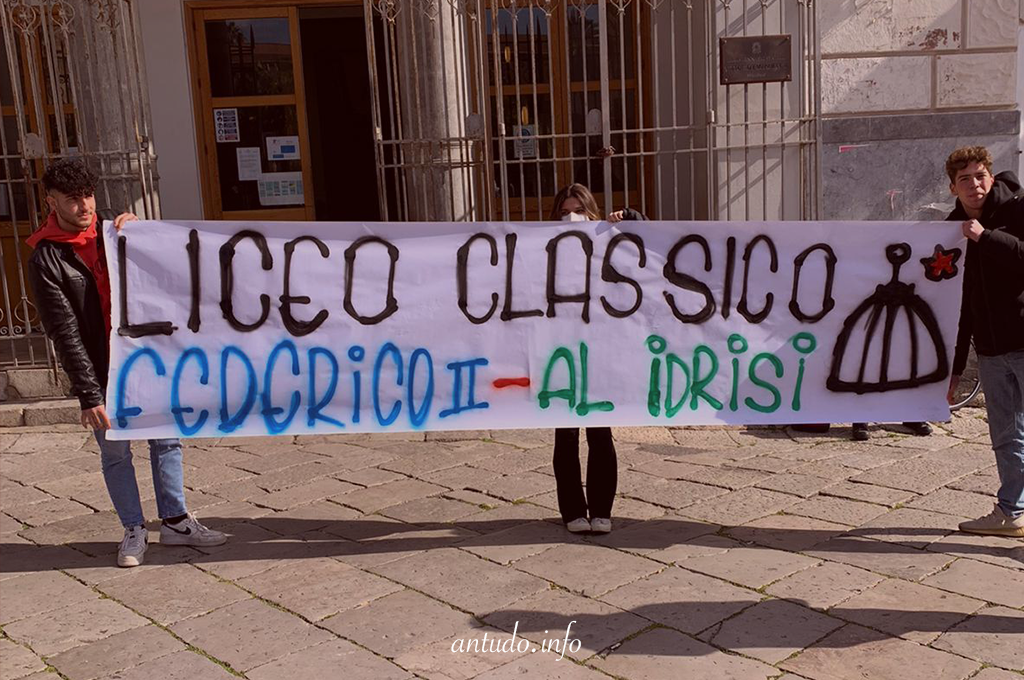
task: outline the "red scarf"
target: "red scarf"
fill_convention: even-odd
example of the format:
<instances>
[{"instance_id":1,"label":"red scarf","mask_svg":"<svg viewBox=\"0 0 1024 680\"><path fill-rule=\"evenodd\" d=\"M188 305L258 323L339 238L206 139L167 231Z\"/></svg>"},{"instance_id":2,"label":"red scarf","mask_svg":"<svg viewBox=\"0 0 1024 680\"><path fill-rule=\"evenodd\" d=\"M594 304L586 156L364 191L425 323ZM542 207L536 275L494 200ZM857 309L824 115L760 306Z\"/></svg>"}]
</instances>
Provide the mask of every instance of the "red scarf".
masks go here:
<instances>
[{"instance_id":1,"label":"red scarf","mask_svg":"<svg viewBox=\"0 0 1024 680\"><path fill-rule=\"evenodd\" d=\"M58 225L56 212L51 212L41 228L28 237L26 241L30 247L35 248L41 240L47 240L63 243L70 243L76 253L92 274L98 291L106 325L108 336L110 332L111 296L109 275L105 260L99 256L97 233L97 218L95 214L89 228L79 232L70 232L63 229Z\"/></svg>"}]
</instances>

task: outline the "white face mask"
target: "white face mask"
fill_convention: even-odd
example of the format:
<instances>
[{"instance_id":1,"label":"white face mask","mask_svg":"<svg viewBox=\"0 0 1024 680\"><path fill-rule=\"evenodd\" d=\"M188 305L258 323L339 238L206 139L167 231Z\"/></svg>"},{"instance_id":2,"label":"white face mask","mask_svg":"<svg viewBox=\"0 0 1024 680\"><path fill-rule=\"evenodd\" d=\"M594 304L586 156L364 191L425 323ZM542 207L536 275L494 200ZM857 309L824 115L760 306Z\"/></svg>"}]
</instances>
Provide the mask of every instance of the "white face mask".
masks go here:
<instances>
[{"instance_id":1,"label":"white face mask","mask_svg":"<svg viewBox=\"0 0 1024 680\"><path fill-rule=\"evenodd\" d=\"M566 222L578 222L589 221L589 218L584 214L572 212L565 215L561 218L561 221Z\"/></svg>"}]
</instances>

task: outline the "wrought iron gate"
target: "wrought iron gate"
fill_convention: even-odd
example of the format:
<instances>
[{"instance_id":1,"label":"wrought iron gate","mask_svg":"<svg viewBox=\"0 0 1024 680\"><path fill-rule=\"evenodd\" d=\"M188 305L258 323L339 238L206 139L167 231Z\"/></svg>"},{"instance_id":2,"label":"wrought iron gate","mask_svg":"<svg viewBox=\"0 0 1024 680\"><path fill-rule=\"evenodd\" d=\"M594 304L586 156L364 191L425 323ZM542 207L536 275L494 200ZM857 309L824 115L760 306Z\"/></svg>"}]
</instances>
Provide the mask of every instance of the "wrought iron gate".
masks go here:
<instances>
[{"instance_id":1,"label":"wrought iron gate","mask_svg":"<svg viewBox=\"0 0 1024 680\"><path fill-rule=\"evenodd\" d=\"M28 249L23 240L39 226L44 204L40 179L48 164L59 157L80 156L99 175L98 206L116 210L131 209L144 218L159 217L155 155L151 152L147 93L134 6L129 0L0 0L0 178L0 267L3 301L0 323L0 365L52 364L50 348L43 338L24 275Z\"/></svg>"},{"instance_id":2,"label":"wrought iron gate","mask_svg":"<svg viewBox=\"0 0 1024 680\"><path fill-rule=\"evenodd\" d=\"M657 219L813 219L819 214L819 54L814 0L365 0L370 76L373 88L378 178L383 219L546 219L555 191L573 181L589 184L606 211L629 206ZM719 38L782 34L792 36L792 81L721 86L718 73Z\"/></svg>"}]
</instances>

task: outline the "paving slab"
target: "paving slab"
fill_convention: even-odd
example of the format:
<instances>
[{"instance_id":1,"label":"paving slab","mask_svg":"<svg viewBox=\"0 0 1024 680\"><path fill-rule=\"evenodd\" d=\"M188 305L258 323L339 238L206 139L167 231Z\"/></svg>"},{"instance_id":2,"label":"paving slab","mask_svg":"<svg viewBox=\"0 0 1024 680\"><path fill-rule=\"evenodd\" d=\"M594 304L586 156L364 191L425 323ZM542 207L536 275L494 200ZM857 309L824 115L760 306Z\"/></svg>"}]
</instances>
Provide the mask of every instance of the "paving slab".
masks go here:
<instances>
[{"instance_id":1,"label":"paving slab","mask_svg":"<svg viewBox=\"0 0 1024 680\"><path fill-rule=\"evenodd\" d=\"M828 496L819 495L787 508L786 513L810 517L834 523L856 526L864 523L886 512L886 508L878 505Z\"/></svg>"},{"instance_id":2,"label":"paving slab","mask_svg":"<svg viewBox=\"0 0 1024 680\"><path fill-rule=\"evenodd\" d=\"M421 645L396 657L393 663L423 678L430 680L468 680L530 654L529 650L523 648L523 638L488 626L468 628L451 637Z\"/></svg>"},{"instance_id":3,"label":"paving slab","mask_svg":"<svg viewBox=\"0 0 1024 680\"><path fill-rule=\"evenodd\" d=\"M372 651L388 658L393 658L426 644L451 637L457 633L481 625L473 617L434 599L411 590L407 589L375 600L363 606L342 612L321 622L323 627Z\"/></svg>"},{"instance_id":4,"label":"paving slab","mask_svg":"<svg viewBox=\"0 0 1024 680\"><path fill-rule=\"evenodd\" d=\"M1024 645L1020 644L1021 635L1024 634L1024 611L998 606L991 606L977 611L970 617L954 626L933 642L931 646L986 663L1017 671L1024 671Z\"/></svg>"},{"instance_id":5,"label":"paving slab","mask_svg":"<svg viewBox=\"0 0 1024 680\"><path fill-rule=\"evenodd\" d=\"M831 562L823 562L810 568L790 575L768 586L764 592L776 597L790 600L818 610L827 610L882 581L885 577L859 568L844 564Z\"/></svg>"},{"instance_id":6,"label":"paving slab","mask_svg":"<svg viewBox=\"0 0 1024 680\"><path fill-rule=\"evenodd\" d=\"M21 576L0 582L0 625L5 625L15 621L63 607L74 603L97 599L99 595L74 579L57 571L42 571Z\"/></svg>"},{"instance_id":7,"label":"paving slab","mask_svg":"<svg viewBox=\"0 0 1024 680\"><path fill-rule=\"evenodd\" d=\"M976 675L972 676L971 680L1019 680L1020 674L997 668L988 667L984 669Z\"/></svg>"},{"instance_id":8,"label":"paving slab","mask_svg":"<svg viewBox=\"0 0 1024 680\"><path fill-rule=\"evenodd\" d=\"M882 574L916 581L941 570L955 559L953 556L928 553L912 547L863 538L841 536L824 542L805 552L809 555L830 561L848 564L870 571Z\"/></svg>"},{"instance_id":9,"label":"paving slab","mask_svg":"<svg viewBox=\"0 0 1024 680\"><path fill-rule=\"evenodd\" d=\"M317 547L297 538L283 537L256 525L243 522L230 526L231 539L224 545L211 548L205 548L202 554L193 560L194 565L223 579L238 579L278 566L289 560L301 560L317 553Z\"/></svg>"},{"instance_id":10,"label":"paving slab","mask_svg":"<svg viewBox=\"0 0 1024 680\"><path fill-rule=\"evenodd\" d=\"M265 509L250 514L254 526L261 527L281 536L296 537L312 531L335 528L349 521L359 519L363 515L357 511L328 500L318 500L313 502L275 512ZM219 505L209 511L215 512Z\"/></svg>"},{"instance_id":11,"label":"paving slab","mask_svg":"<svg viewBox=\"0 0 1024 680\"><path fill-rule=\"evenodd\" d=\"M667 508L678 509L693 505L703 500L723 495L727 492L725 488L686 481L675 481L631 471L620 472L618 494Z\"/></svg>"},{"instance_id":12,"label":"paving slab","mask_svg":"<svg viewBox=\"0 0 1024 680\"><path fill-rule=\"evenodd\" d=\"M699 502L684 508L681 514L698 519L730 526L736 526L786 509L799 502L799 498L788 494L753 488L746 488L724 494L708 500Z\"/></svg>"},{"instance_id":13,"label":"paving slab","mask_svg":"<svg viewBox=\"0 0 1024 680\"><path fill-rule=\"evenodd\" d=\"M989 495L947 488L942 488L919 497L907 503L907 507L954 515L958 517L981 517L992 511L993 498Z\"/></svg>"},{"instance_id":14,"label":"paving slab","mask_svg":"<svg viewBox=\"0 0 1024 680\"><path fill-rule=\"evenodd\" d=\"M900 461L864 472L852 477L853 481L868 483L922 494L930 492L973 472L984 464L952 460L945 457L941 458L921 456L921 457Z\"/></svg>"},{"instance_id":15,"label":"paving slab","mask_svg":"<svg viewBox=\"0 0 1024 680\"><path fill-rule=\"evenodd\" d=\"M743 610L761 600L761 595L751 590L738 587L721 580L676 567L669 567L658 573L621 587L600 597L602 601L640 616L650 621L695 634Z\"/></svg>"},{"instance_id":16,"label":"paving slab","mask_svg":"<svg viewBox=\"0 0 1024 680\"><path fill-rule=\"evenodd\" d=\"M977 561L960 559L953 563L950 567L939 573L924 579L923 584L1009 607L1024 608L1024 573Z\"/></svg>"},{"instance_id":17,"label":"paving slab","mask_svg":"<svg viewBox=\"0 0 1024 680\"><path fill-rule=\"evenodd\" d=\"M38 656L28 649L7 639L0 639L0 680L17 680L46 669L46 665Z\"/></svg>"},{"instance_id":18,"label":"paving slab","mask_svg":"<svg viewBox=\"0 0 1024 680\"><path fill-rule=\"evenodd\" d=\"M664 566L654 561L622 552L610 551L593 544L560 545L536 555L525 558L515 563L515 568L555 583L571 591L592 597L597 596L661 570ZM582 570L581 565L588 565Z\"/></svg>"},{"instance_id":19,"label":"paving slab","mask_svg":"<svg viewBox=\"0 0 1024 680\"><path fill-rule=\"evenodd\" d=\"M773 678L779 674L778 669L759 661L725 653L706 644L669 629L658 628L642 634L626 642L603 659L593 662L594 666L610 674L635 680L662 680L666 678L740 678L752 680Z\"/></svg>"},{"instance_id":20,"label":"paving slab","mask_svg":"<svg viewBox=\"0 0 1024 680\"><path fill-rule=\"evenodd\" d=\"M822 490L822 495L872 503L892 507L906 502L918 496L913 492L860 482L848 481L843 481L834 484Z\"/></svg>"},{"instance_id":21,"label":"paving slab","mask_svg":"<svg viewBox=\"0 0 1024 680\"><path fill-rule=\"evenodd\" d=\"M237 671L244 672L291 653L332 639L331 634L307 623L295 616L251 598L201 616L180 622L171 627L171 631L186 642L225 662Z\"/></svg>"},{"instance_id":22,"label":"paving slab","mask_svg":"<svg viewBox=\"0 0 1024 680\"><path fill-rule=\"evenodd\" d=\"M1000 482L995 466L990 468L961 478L946 485L949 488L986 495L990 497L993 503L995 502L995 496L999 488Z\"/></svg>"},{"instance_id":23,"label":"paving slab","mask_svg":"<svg viewBox=\"0 0 1024 680\"><path fill-rule=\"evenodd\" d=\"M985 602L899 579L888 579L832 608L829 613L836 617L923 644L928 644L954 625L968 618L971 613L984 606Z\"/></svg>"},{"instance_id":24,"label":"paving slab","mask_svg":"<svg viewBox=\"0 0 1024 680\"><path fill-rule=\"evenodd\" d=\"M48 662L70 680L93 680L110 676L173 653L187 649L184 644L177 640L169 633L153 625L147 625L122 632L60 653L49 658Z\"/></svg>"},{"instance_id":25,"label":"paving slab","mask_svg":"<svg viewBox=\"0 0 1024 680\"><path fill-rule=\"evenodd\" d=\"M548 588L548 582L520 571L510 571L493 563L463 551L452 548L440 548L401 559L373 568L374 572L389 579L406 585L462 609L476 613L494 611L528 595ZM471 579L475 587L471 589L465 587L466 579Z\"/></svg>"},{"instance_id":26,"label":"paving slab","mask_svg":"<svg viewBox=\"0 0 1024 680\"><path fill-rule=\"evenodd\" d=\"M797 604L783 600L772 599L760 602L718 625L709 637L709 642L717 647L755 658L769 664L776 664L817 641L844 625L842 621Z\"/></svg>"},{"instance_id":27,"label":"paving slab","mask_svg":"<svg viewBox=\"0 0 1024 680\"><path fill-rule=\"evenodd\" d=\"M413 479L404 479L370 487L357 489L333 498L336 502L356 509L365 513L376 512L385 508L415 499L439 494L445 491L444 487Z\"/></svg>"},{"instance_id":28,"label":"paving slab","mask_svg":"<svg viewBox=\"0 0 1024 680\"><path fill-rule=\"evenodd\" d=\"M910 546L923 549L933 542L942 538L956 529L958 523L966 518L911 508L895 508L868 520L850 532L851 535Z\"/></svg>"},{"instance_id":29,"label":"paving slab","mask_svg":"<svg viewBox=\"0 0 1024 680\"><path fill-rule=\"evenodd\" d=\"M382 565L416 555L453 546L476 535L471 532L451 524L421 526L411 525L397 537L385 536L370 538L358 542L354 550L341 552L331 556L361 569L371 570ZM305 535L306 540L311 540L309 535ZM349 548L351 544L346 543L345 548Z\"/></svg>"},{"instance_id":30,"label":"paving slab","mask_svg":"<svg viewBox=\"0 0 1024 680\"><path fill-rule=\"evenodd\" d=\"M58 521L95 513L94 509L81 503L65 498L55 498L27 505L7 509L6 513L24 524L35 527Z\"/></svg>"},{"instance_id":31,"label":"paving slab","mask_svg":"<svg viewBox=\"0 0 1024 680\"><path fill-rule=\"evenodd\" d=\"M996 536L986 536L955 532L928 545L927 550L954 556L976 560L1011 569L1024 570L1024 542L1018 539Z\"/></svg>"},{"instance_id":32,"label":"paving slab","mask_svg":"<svg viewBox=\"0 0 1024 680\"><path fill-rule=\"evenodd\" d=\"M776 514L760 518L739 526L725 529L726 534L738 540L780 550L799 552L846 532L847 526L804 516L785 514Z\"/></svg>"},{"instance_id":33,"label":"paving slab","mask_svg":"<svg viewBox=\"0 0 1024 680\"><path fill-rule=\"evenodd\" d=\"M111 674L108 680L150 680L157 678L164 680L234 680L237 676L230 673L223 667L206 657L189 650L184 650L153 659L127 670Z\"/></svg>"},{"instance_id":34,"label":"paving slab","mask_svg":"<svg viewBox=\"0 0 1024 680\"><path fill-rule=\"evenodd\" d=\"M793 657L781 663L780 667L813 680L863 680L867 679L934 680L962 680L981 668L977 662L855 625L849 624Z\"/></svg>"},{"instance_id":35,"label":"paving slab","mask_svg":"<svg viewBox=\"0 0 1024 680\"><path fill-rule=\"evenodd\" d=\"M376 486L382 484L407 478L404 475L374 467L367 467L355 470L346 470L338 472L333 475L335 478L355 484L364 487Z\"/></svg>"},{"instance_id":36,"label":"paving slab","mask_svg":"<svg viewBox=\"0 0 1024 680\"><path fill-rule=\"evenodd\" d=\"M181 620L206 613L227 605L250 598L247 593L235 586L218 580L208 573L189 564L172 564L156 569L134 569L128 574L97 586L100 591L156 622L166 626Z\"/></svg>"},{"instance_id":37,"label":"paving slab","mask_svg":"<svg viewBox=\"0 0 1024 680\"><path fill-rule=\"evenodd\" d=\"M705 534L684 542L676 543L665 548L647 553L644 557L667 564L680 564L689 559L723 554L728 551L743 546L740 542L719 534Z\"/></svg>"},{"instance_id":38,"label":"paving slab","mask_svg":"<svg viewBox=\"0 0 1024 680\"><path fill-rule=\"evenodd\" d=\"M436 496L435 497L421 498L387 508L381 511L383 515L409 523L424 524L453 522L479 512L480 507L460 501Z\"/></svg>"},{"instance_id":39,"label":"paving slab","mask_svg":"<svg viewBox=\"0 0 1024 680\"><path fill-rule=\"evenodd\" d=\"M236 581L237 585L257 596L275 603L312 621L318 621L326 617L351 608L363 605L373 600L404 589L400 585L329 558L320 557L275 567Z\"/></svg>"},{"instance_id":40,"label":"paving slab","mask_svg":"<svg viewBox=\"0 0 1024 680\"><path fill-rule=\"evenodd\" d=\"M341 673L346 680L412 680L414 676L400 667L380 657L345 640L333 640L288 655L248 671L245 675L251 680L287 680L341 677Z\"/></svg>"},{"instance_id":41,"label":"paving slab","mask_svg":"<svg viewBox=\"0 0 1024 680\"><path fill-rule=\"evenodd\" d=\"M508 501L514 501L527 498L555 490L555 481L552 476L531 470L495 478L489 481L481 483L479 490L492 496Z\"/></svg>"},{"instance_id":42,"label":"paving slab","mask_svg":"<svg viewBox=\"0 0 1024 680\"><path fill-rule=\"evenodd\" d=\"M714 534L720 529L719 525L696 521L676 516L667 516L647 521L634 523L605 536L595 536L591 540L597 544L637 554L650 556L655 553L661 553L662 559L669 556L662 552L679 546L689 544L699 537Z\"/></svg>"},{"instance_id":43,"label":"paving slab","mask_svg":"<svg viewBox=\"0 0 1024 680\"><path fill-rule=\"evenodd\" d=\"M476 676L476 680L523 680L536 677L548 680L608 680L608 676L601 672L560 659L555 654L537 653L528 655Z\"/></svg>"},{"instance_id":44,"label":"paving slab","mask_svg":"<svg viewBox=\"0 0 1024 680\"><path fill-rule=\"evenodd\" d=\"M483 536L472 536L458 543L459 548L497 563L507 565L522 559L545 551L564 543L580 543L583 539L576 535L570 533L561 525L542 520L537 520L524 523L502 531L491 532Z\"/></svg>"},{"instance_id":45,"label":"paving slab","mask_svg":"<svg viewBox=\"0 0 1024 680\"><path fill-rule=\"evenodd\" d=\"M680 561L679 566L745 586L754 589L758 589L792 574L817 565L821 560L803 555L758 547L738 547L721 554L697 557Z\"/></svg>"},{"instance_id":46,"label":"paving slab","mask_svg":"<svg viewBox=\"0 0 1024 680\"><path fill-rule=\"evenodd\" d=\"M5 626L4 631L11 639L29 646L37 653L43 656L50 656L87 643L102 639L123 631L147 625L148 621L112 600L104 599L93 599L84 601L24 619Z\"/></svg>"},{"instance_id":47,"label":"paving slab","mask_svg":"<svg viewBox=\"0 0 1024 680\"><path fill-rule=\"evenodd\" d=\"M544 591L518 601L513 605L483 617L484 622L509 633L515 632L520 636L546 648L551 647L550 641L558 640L560 645L568 638L581 641L578 646L574 645L565 651L565 656L582 661L606 649L648 626L649 622L641 617L601 602L569 592L557 591ZM561 647L556 645L555 652L561 652Z\"/></svg>"},{"instance_id":48,"label":"paving slab","mask_svg":"<svg viewBox=\"0 0 1024 680\"><path fill-rule=\"evenodd\" d=\"M812 475L796 473L784 473L774 475L757 483L755 487L763 489L777 491L798 496L802 498L808 498L832 485L833 481L825 478Z\"/></svg>"}]
</instances>

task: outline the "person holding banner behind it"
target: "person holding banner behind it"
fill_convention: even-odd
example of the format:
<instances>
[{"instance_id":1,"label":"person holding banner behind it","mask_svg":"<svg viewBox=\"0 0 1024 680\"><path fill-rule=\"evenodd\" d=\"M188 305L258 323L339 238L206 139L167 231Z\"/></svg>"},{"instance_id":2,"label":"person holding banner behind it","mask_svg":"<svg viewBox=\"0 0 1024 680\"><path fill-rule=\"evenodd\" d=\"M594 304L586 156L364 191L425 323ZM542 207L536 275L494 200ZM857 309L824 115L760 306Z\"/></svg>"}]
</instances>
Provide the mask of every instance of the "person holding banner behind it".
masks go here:
<instances>
[{"instance_id":1,"label":"person holding banner behind it","mask_svg":"<svg viewBox=\"0 0 1024 680\"><path fill-rule=\"evenodd\" d=\"M958 524L961 531L977 534L1024 537L1024 190L1015 174L1006 171L992 176L993 158L984 146L958 148L947 159L945 169L949 178L951 193L957 197L956 207L946 219L960 222L963 235L968 239L965 260L961 314L950 383L947 398L951 403L961 375L967 364L969 348L973 340L978 360L978 370L986 400L987 419L1000 483L994 508L988 515Z\"/></svg>"},{"instance_id":2,"label":"person holding banner behind it","mask_svg":"<svg viewBox=\"0 0 1024 680\"><path fill-rule=\"evenodd\" d=\"M28 262L28 276L45 332L54 345L59 362L71 380L71 392L80 400L82 425L93 429L99 446L102 470L108 493L125 531L118 550L117 564L122 567L139 566L143 561L148 541L129 441L107 441L104 432L111 424L104 407L106 382L110 355L110 287L95 197L96 175L80 160L62 159L50 164L42 179L50 212L44 224L26 240L34 250ZM159 538L163 544L210 546L224 544L226 535L201 525L185 507L181 442L177 439L149 440L150 454L157 509L162 521ZM127 212L112 219L117 230L137 217Z\"/></svg>"},{"instance_id":3,"label":"person holding banner behind it","mask_svg":"<svg viewBox=\"0 0 1024 680\"><path fill-rule=\"evenodd\" d=\"M556 428L553 460L559 510L569 532L577 533L591 531L598 533L609 533L612 529L611 512L617 485L617 458L610 427L587 427L586 434L589 451L587 466L586 495L583 489L579 456L579 428ZM585 185L575 183L562 188L556 195L550 217L553 221L577 222L601 219L595 198ZM637 211L628 209L611 213L607 222L616 223L625 220L647 220Z\"/></svg>"}]
</instances>

